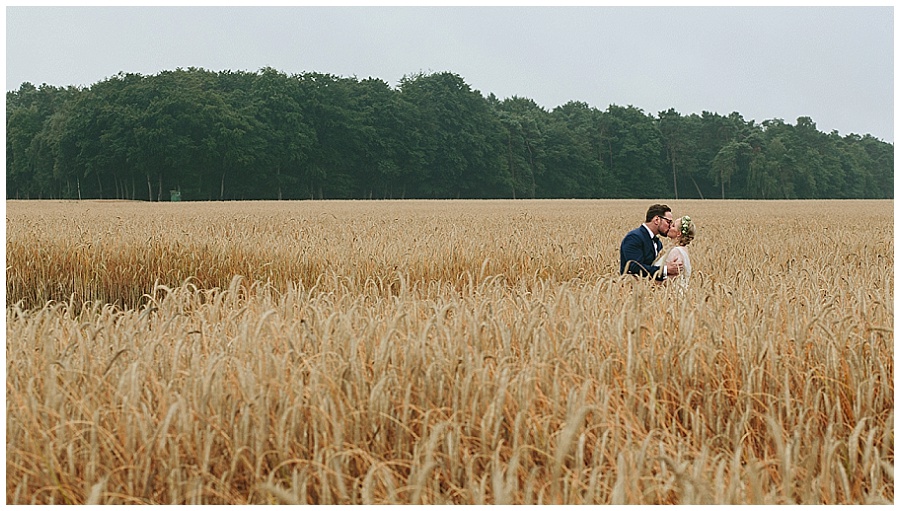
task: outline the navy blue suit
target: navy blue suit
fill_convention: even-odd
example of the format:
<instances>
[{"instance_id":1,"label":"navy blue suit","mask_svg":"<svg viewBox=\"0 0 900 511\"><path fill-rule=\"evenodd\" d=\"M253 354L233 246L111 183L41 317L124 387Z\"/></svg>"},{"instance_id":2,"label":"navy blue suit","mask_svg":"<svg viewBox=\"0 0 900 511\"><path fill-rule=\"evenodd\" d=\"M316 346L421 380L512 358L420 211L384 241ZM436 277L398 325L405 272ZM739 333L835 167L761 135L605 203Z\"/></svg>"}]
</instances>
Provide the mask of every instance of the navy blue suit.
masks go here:
<instances>
[{"instance_id":1,"label":"navy blue suit","mask_svg":"<svg viewBox=\"0 0 900 511\"><path fill-rule=\"evenodd\" d=\"M643 277L653 277L657 280L663 280L661 266L654 266L653 262L657 255L658 251L662 250L662 241L655 237L651 237L650 232L642 225L626 234L620 246L620 274L626 273L639 275Z\"/></svg>"}]
</instances>

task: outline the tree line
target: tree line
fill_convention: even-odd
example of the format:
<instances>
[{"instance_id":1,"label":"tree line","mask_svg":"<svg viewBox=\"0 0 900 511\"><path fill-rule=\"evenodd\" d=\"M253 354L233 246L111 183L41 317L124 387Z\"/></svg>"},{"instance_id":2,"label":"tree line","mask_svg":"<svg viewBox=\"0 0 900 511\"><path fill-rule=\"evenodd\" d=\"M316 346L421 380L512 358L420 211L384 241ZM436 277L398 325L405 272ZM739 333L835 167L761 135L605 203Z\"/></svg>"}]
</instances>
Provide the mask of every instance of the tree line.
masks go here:
<instances>
[{"instance_id":1,"label":"tree line","mask_svg":"<svg viewBox=\"0 0 900 511\"><path fill-rule=\"evenodd\" d=\"M633 106L612 105L603 111L576 100L549 110L522 96L502 100L472 89L458 74L445 72L404 76L396 88L377 78L359 79L312 72L290 75L268 67L256 72L214 72L190 67L149 76L121 73L86 88L24 85L7 93L7 199L106 198L160 201L178 193L183 200L450 198L739 198L760 199L893 198L893 145L868 135L822 133L809 117L799 117L794 126L779 119L747 121L737 112L726 115L708 112L684 115L672 109L653 115Z\"/></svg>"}]
</instances>

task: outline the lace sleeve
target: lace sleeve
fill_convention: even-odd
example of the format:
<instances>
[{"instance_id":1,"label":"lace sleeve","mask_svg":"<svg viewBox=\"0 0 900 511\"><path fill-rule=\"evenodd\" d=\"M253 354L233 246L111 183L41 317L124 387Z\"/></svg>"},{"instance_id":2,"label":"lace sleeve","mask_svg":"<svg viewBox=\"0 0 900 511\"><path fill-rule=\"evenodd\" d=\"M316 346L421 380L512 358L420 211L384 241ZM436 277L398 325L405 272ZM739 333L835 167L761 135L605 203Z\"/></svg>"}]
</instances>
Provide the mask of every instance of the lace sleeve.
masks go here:
<instances>
[{"instance_id":1,"label":"lace sleeve","mask_svg":"<svg viewBox=\"0 0 900 511\"><path fill-rule=\"evenodd\" d=\"M679 247L675 246L667 254L665 260L666 262L673 261L679 261L684 262L684 254Z\"/></svg>"},{"instance_id":2,"label":"lace sleeve","mask_svg":"<svg viewBox=\"0 0 900 511\"><path fill-rule=\"evenodd\" d=\"M682 275L689 278L691 271L691 264L688 252L683 247L675 246L667 256L666 261L678 260L682 265Z\"/></svg>"}]
</instances>

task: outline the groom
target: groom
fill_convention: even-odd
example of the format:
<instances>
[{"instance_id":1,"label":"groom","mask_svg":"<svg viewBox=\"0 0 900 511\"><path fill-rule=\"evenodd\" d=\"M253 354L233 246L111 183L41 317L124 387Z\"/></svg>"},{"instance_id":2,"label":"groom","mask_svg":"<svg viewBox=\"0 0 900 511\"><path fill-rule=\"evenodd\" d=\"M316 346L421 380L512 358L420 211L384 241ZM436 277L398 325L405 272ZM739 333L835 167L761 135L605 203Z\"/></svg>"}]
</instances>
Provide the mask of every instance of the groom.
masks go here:
<instances>
[{"instance_id":1,"label":"groom","mask_svg":"<svg viewBox=\"0 0 900 511\"><path fill-rule=\"evenodd\" d=\"M646 214L645 223L628 233L621 242L620 251L620 274L634 274L659 281L664 281L667 277L679 275L679 266L674 262L670 262L663 266L656 266L652 264L662 249L662 242L657 235L666 236L674 221L671 210L667 205L655 204L650 206Z\"/></svg>"}]
</instances>

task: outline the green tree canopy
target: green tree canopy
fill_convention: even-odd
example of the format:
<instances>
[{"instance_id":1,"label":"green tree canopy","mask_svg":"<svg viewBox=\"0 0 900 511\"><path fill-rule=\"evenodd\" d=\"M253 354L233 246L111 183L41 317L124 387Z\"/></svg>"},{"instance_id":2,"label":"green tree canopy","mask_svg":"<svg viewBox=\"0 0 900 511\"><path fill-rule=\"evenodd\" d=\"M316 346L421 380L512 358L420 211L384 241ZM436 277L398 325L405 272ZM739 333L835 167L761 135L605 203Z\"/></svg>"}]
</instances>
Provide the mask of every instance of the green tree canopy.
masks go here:
<instances>
[{"instance_id":1,"label":"green tree canopy","mask_svg":"<svg viewBox=\"0 0 900 511\"><path fill-rule=\"evenodd\" d=\"M181 68L151 76L121 73L86 88L23 85L7 94L7 198L112 198L166 201L170 190L179 190L183 200L346 198L832 198L893 198L893 145L867 135L819 132L811 117L799 117L794 126L779 119L749 121L736 111L726 115L710 112L682 114L671 108L653 116L634 106L609 105L604 111L574 99L549 111L528 98L484 96L454 72L420 73L403 77L396 88L377 78L358 79L311 72L291 76L269 67L254 73Z\"/></svg>"}]
</instances>

